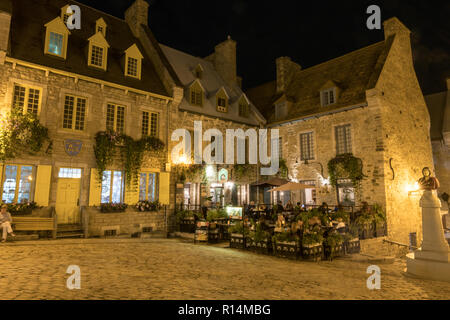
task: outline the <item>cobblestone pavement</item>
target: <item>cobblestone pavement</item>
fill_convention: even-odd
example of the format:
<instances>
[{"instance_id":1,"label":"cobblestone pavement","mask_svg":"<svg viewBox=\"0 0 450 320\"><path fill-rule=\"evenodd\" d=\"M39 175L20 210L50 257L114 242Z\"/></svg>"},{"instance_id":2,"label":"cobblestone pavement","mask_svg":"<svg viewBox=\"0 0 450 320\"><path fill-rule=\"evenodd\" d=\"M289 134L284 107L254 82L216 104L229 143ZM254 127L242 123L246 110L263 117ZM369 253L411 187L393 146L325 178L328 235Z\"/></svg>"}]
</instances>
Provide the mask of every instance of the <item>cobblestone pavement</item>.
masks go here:
<instances>
[{"instance_id":1,"label":"cobblestone pavement","mask_svg":"<svg viewBox=\"0 0 450 320\"><path fill-rule=\"evenodd\" d=\"M391 264L381 264L381 290L369 290L366 286L368 264L342 260L313 263L290 261L227 248L197 245L172 239L116 239L81 239L77 240L64 240L24 242L1 245L0 299L450 299L450 283L420 280L404 276L405 261L400 259ZM81 290L68 290L65 283L70 275L65 272L69 265L78 265L81 270Z\"/></svg>"}]
</instances>

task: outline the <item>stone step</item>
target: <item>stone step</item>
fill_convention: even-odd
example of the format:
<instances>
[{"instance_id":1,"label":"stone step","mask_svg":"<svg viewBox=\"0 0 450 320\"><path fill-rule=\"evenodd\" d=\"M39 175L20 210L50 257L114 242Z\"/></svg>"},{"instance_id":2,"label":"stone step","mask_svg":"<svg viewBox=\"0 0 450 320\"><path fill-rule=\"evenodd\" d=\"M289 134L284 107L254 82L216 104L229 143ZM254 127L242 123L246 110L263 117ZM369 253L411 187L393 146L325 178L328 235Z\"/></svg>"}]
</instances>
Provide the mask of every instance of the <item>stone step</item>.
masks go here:
<instances>
[{"instance_id":1,"label":"stone step","mask_svg":"<svg viewBox=\"0 0 450 320\"><path fill-rule=\"evenodd\" d=\"M57 226L57 231L60 232L69 232L78 231L82 231L82 226L79 224L61 224Z\"/></svg>"},{"instance_id":2,"label":"stone step","mask_svg":"<svg viewBox=\"0 0 450 320\"><path fill-rule=\"evenodd\" d=\"M146 233L141 233L140 236L141 239L154 238L167 238L168 236L168 234L164 231L154 231Z\"/></svg>"},{"instance_id":3,"label":"stone step","mask_svg":"<svg viewBox=\"0 0 450 320\"><path fill-rule=\"evenodd\" d=\"M57 234L57 238L84 238L84 233L82 232L58 232Z\"/></svg>"},{"instance_id":4,"label":"stone step","mask_svg":"<svg viewBox=\"0 0 450 320\"><path fill-rule=\"evenodd\" d=\"M39 239L39 235L38 234L34 234L26 235L16 234L16 236L14 237L8 236L6 242L26 241L37 240Z\"/></svg>"}]
</instances>

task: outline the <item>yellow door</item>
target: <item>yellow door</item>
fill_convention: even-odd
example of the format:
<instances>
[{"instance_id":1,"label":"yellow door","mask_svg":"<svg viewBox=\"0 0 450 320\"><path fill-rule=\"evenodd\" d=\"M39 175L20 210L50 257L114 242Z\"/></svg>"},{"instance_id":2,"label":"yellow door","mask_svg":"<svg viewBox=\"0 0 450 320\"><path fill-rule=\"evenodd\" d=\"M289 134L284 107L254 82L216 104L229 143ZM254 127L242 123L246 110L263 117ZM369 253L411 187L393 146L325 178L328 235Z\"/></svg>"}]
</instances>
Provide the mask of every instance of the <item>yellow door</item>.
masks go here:
<instances>
[{"instance_id":1,"label":"yellow door","mask_svg":"<svg viewBox=\"0 0 450 320\"><path fill-rule=\"evenodd\" d=\"M64 178L59 178L58 181L57 196L55 210L56 210L57 220L58 224L73 224L80 223L79 203L80 181L82 179Z\"/></svg>"}]
</instances>

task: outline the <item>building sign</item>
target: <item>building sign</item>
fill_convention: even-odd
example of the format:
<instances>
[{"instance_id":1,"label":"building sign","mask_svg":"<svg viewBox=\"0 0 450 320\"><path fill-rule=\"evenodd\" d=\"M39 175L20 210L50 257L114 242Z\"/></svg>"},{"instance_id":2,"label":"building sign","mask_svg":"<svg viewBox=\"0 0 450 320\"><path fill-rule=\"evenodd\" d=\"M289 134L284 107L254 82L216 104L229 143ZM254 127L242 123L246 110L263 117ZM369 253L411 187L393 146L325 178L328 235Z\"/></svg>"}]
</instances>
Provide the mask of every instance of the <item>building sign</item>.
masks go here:
<instances>
[{"instance_id":1,"label":"building sign","mask_svg":"<svg viewBox=\"0 0 450 320\"><path fill-rule=\"evenodd\" d=\"M65 141L65 149L66 153L70 156L75 156L79 154L81 150L82 146L82 141L78 140L68 139L66 140Z\"/></svg>"},{"instance_id":2,"label":"building sign","mask_svg":"<svg viewBox=\"0 0 450 320\"><path fill-rule=\"evenodd\" d=\"M228 181L228 170L224 168L223 168L219 170L218 175L218 180L220 183L224 183Z\"/></svg>"}]
</instances>

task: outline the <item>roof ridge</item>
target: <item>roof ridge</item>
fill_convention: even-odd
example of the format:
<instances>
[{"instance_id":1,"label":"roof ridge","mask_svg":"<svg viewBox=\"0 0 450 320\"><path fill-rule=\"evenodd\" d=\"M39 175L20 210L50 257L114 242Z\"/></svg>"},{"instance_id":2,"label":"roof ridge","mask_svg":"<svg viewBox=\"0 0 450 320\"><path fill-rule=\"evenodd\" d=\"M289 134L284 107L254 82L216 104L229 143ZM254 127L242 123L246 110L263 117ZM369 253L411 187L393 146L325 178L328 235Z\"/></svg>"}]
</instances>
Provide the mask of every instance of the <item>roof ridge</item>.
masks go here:
<instances>
[{"instance_id":1,"label":"roof ridge","mask_svg":"<svg viewBox=\"0 0 450 320\"><path fill-rule=\"evenodd\" d=\"M112 18L114 18L121 21L122 22L126 22L125 19L120 18L113 15L100 10L85 4L77 1L75 0L71 0L68 2L73 2L81 5L88 8L101 13L108 16Z\"/></svg>"},{"instance_id":2,"label":"roof ridge","mask_svg":"<svg viewBox=\"0 0 450 320\"><path fill-rule=\"evenodd\" d=\"M188 56L192 58L198 59L209 64L213 65L213 63L212 62L205 59L201 57L190 54L181 50L177 49L174 48L161 43L158 44L161 46L170 49L184 55Z\"/></svg>"},{"instance_id":3,"label":"roof ridge","mask_svg":"<svg viewBox=\"0 0 450 320\"><path fill-rule=\"evenodd\" d=\"M322 66L322 65L336 60L341 59L351 54L354 54L360 51L364 50L368 48L373 47L380 44L385 42L387 40L383 40L373 44L360 48L342 55L331 59L312 66L304 69L299 70L298 72L301 73L304 71L309 70L316 67Z\"/></svg>"}]
</instances>

